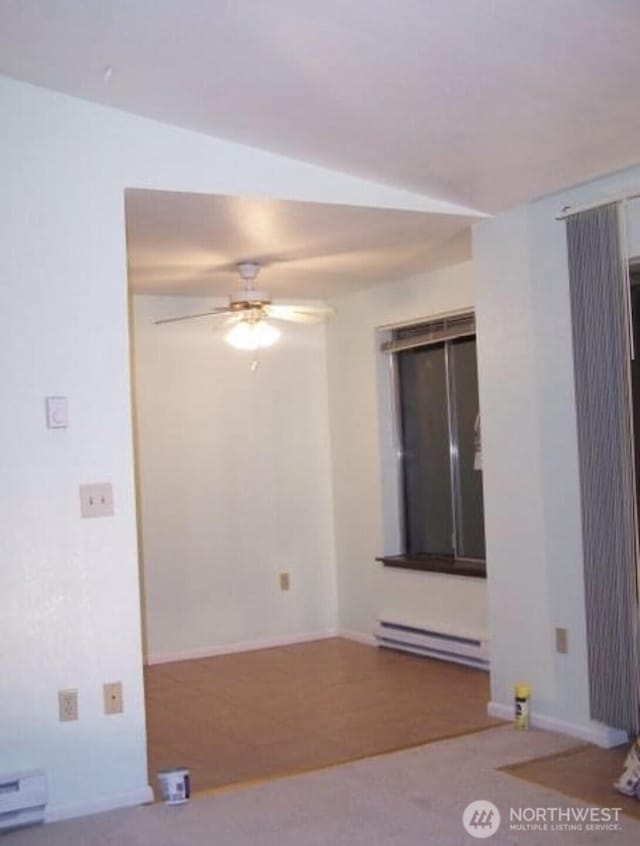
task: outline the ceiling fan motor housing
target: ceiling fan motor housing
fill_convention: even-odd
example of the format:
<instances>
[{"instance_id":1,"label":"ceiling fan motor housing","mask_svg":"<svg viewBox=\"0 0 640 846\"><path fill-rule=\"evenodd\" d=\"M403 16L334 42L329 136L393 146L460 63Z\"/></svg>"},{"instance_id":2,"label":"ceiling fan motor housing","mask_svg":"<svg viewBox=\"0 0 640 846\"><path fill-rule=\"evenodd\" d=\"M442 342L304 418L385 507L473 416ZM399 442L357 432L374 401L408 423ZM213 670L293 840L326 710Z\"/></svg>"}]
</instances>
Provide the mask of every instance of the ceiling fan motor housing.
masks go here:
<instances>
[{"instance_id":1,"label":"ceiling fan motor housing","mask_svg":"<svg viewBox=\"0 0 640 846\"><path fill-rule=\"evenodd\" d=\"M272 298L263 290L254 288L253 284L261 268L259 263L252 261L238 263L237 269L245 285L243 289L237 292L233 293L229 296L229 305L232 310L241 310L251 308L259 308L270 303Z\"/></svg>"},{"instance_id":2,"label":"ceiling fan motor housing","mask_svg":"<svg viewBox=\"0 0 640 846\"><path fill-rule=\"evenodd\" d=\"M270 303L271 299L267 292L259 289L246 289L230 294L229 299L229 307L233 310L240 310L248 308L258 308Z\"/></svg>"}]
</instances>

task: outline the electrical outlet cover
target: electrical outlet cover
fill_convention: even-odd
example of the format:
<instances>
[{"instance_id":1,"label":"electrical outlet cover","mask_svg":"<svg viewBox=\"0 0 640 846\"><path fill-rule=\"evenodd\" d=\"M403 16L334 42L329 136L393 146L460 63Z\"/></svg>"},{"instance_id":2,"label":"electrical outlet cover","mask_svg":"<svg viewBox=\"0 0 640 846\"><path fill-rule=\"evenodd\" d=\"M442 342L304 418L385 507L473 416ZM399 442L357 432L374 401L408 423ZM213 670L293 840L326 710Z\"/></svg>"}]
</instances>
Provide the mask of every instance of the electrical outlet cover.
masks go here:
<instances>
[{"instance_id":1,"label":"electrical outlet cover","mask_svg":"<svg viewBox=\"0 0 640 846\"><path fill-rule=\"evenodd\" d=\"M74 689L58 690L59 719L61 722L78 720L78 692Z\"/></svg>"},{"instance_id":2,"label":"electrical outlet cover","mask_svg":"<svg viewBox=\"0 0 640 846\"><path fill-rule=\"evenodd\" d=\"M559 654L568 654L568 629L561 627L556 627L555 633L556 637L556 652Z\"/></svg>"},{"instance_id":3,"label":"electrical outlet cover","mask_svg":"<svg viewBox=\"0 0 640 846\"><path fill-rule=\"evenodd\" d=\"M279 583L281 591L286 591L290 590L290 575L288 571L283 571L279 573Z\"/></svg>"},{"instance_id":4,"label":"electrical outlet cover","mask_svg":"<svg viewBox=\"0 0 640 846\"><path fill-rule=\"evenodd\" d=\"M79 488L81 511L82 518L89 518L110 516L114 515L113 492L111 483L96 483L94 484L81 484Z\"/></svg>"},{"instance_id":5,"label":"electrical outlet cover","mask_svg":"<svg viewBox=\"0 0 640 846\"><path fill-rule=\"evenodd\" d=\"M123 713L123 699L122 682L116 682L106 683L103 685L104 707L104 712L108 715Z\"/></svg>"}]
</instances>

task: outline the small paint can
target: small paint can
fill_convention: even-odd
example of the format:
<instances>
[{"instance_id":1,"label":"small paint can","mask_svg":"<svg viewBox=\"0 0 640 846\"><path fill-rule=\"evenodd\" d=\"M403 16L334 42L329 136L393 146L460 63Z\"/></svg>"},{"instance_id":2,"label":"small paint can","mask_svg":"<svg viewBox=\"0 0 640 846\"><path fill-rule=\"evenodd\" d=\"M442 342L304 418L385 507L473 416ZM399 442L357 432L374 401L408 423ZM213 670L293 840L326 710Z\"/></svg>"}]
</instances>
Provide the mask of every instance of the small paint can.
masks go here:
<instances>
[{"instance_id":1,"label":"small paint can","mask_svg":"<svg viewBox=\"0 0 640 846\"><path fill-rule=\"evenodd\" d=\"M170 805L184 804L190 799L190 777L188 768L180 767L176 768L162 770L158 772L158 778L162 793L162 797L165 804Z\"/></svg>"}]
</instances>

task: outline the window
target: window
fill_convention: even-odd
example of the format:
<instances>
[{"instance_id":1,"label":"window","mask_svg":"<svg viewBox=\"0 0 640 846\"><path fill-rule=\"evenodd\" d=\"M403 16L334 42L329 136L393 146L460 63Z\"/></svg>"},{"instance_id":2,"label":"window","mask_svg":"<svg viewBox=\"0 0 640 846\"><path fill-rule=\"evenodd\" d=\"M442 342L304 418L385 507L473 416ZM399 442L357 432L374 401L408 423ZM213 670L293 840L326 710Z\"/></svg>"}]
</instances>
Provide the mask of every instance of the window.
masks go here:
<instances>
[{"instance_id":1,"label":"window","mask_svg":"<svg viewBox=\"0 0 640 846\"><path fill-rule=\"evenodd\" d=\"M396 417L395 434L395 453L397 457L399 538L403 549L398 554L382 556L386 565L480 576L485 575L485 552L475 325L473 314L466 313L393 330L381 350L392 357L393 390Z\"/></svg>"}]
</instances>

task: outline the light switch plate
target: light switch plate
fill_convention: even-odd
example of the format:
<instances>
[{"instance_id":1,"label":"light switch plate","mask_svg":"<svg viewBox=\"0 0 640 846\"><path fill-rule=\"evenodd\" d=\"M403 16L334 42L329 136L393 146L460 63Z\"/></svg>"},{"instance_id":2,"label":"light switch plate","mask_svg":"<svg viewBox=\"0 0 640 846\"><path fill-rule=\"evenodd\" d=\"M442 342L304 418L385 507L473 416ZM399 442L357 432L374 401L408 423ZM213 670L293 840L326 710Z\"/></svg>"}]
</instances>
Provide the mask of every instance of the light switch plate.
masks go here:
<instances>
[{"instance_id":1,"label":"light switch plate","mask_svg":"<svg viewBox=\"0 0 640 846\"><path fill-rule=\"evenodd\" d=\"M67 398L63 396L50 396L46 398L46 411L47 427L51 429L54 428L64 428L68 427L68 411Z\"/></svg>"},{"instance_id":2,"label":"light switch plate","mask_svg":"<svg viewBox=\"0 0 640 846\"><path fill-rule=\"evenodd\" d=\"M81 484L79 488L80 497L81 515L84 518L89 518L111 516L114 514L113 492L111 483L95 483L93 484Z\"/></svg>"}]
</instances>

